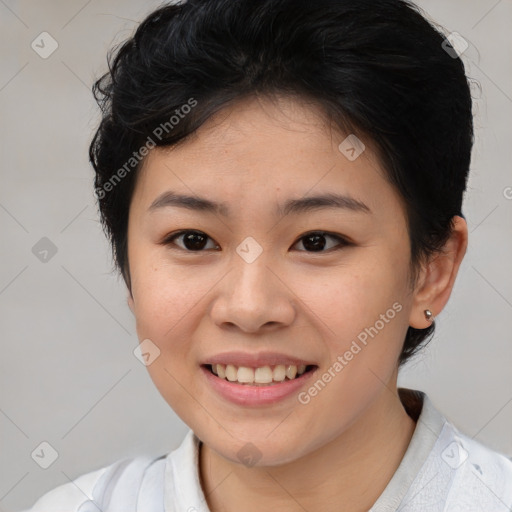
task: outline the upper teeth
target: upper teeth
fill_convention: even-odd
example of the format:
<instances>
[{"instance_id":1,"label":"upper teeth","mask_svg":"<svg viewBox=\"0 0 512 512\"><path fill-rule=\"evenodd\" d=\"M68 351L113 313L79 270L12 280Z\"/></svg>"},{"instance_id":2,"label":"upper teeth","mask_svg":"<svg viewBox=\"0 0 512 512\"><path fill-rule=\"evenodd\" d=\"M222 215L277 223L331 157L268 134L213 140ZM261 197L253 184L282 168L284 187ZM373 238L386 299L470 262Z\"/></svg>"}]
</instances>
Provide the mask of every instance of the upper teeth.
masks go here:
<instances>
[{"instance_id":1,"label":"upper teeth","mask_svg":"<svg viewBox=\"0 0 512 512\"><path fill-rule=\"evenodd\" d=\"M226 365L222 364L213 364L211 367L213 372L221 378L234 382L254 384L267 384L273 382L282 382L286 378L293 379L298 375L302 375L305 371L307 365L284 365L280 364L273 367L265 366L256 368L246 367L242 366L238 367L231 364Z\"/></svg>"}]
</instances>

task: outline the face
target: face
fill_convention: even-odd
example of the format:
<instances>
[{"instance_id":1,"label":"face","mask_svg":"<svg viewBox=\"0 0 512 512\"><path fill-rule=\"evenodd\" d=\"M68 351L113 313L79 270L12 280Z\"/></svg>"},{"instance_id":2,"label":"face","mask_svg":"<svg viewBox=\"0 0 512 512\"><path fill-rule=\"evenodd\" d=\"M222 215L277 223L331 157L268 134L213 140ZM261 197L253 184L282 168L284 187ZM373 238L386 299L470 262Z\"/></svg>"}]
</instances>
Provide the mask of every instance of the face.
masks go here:
<instances>
[{"instance_id":1,"label":"face","mask_svg":"<svg viewBox=\"0 0 512 512\"><path fill-rule=\"evenodd\" d=\"M313 106L283 97L278 101L248 99L230 107L201 127L191 139L171 149L152 149L138 178L129 214L128 247L132 293L129 303L136 318L138 338L161 352L147 368L163 398L204 443L227 459L240 462L249 441L258 449L259 465L275 465L297 459L330 442L361 418L388 382L396 378L397 361L409 323L412 298L409 286L410 249L404 208L397 193L386 180L368 140L360 156L350 149L350 141L338 148L347 136L329 128ZM218 211L196 203L175 200L179 194L223 204ZM317 197L340 195L330 203Z\"/></svg>"}]
</instances>

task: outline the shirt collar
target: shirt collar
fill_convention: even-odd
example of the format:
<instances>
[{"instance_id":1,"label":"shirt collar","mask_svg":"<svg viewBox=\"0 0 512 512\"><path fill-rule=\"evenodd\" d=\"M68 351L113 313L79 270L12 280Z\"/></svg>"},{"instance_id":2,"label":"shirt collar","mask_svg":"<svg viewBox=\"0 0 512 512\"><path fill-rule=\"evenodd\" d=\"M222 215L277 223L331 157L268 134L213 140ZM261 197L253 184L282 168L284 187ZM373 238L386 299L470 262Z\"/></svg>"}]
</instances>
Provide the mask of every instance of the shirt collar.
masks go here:
<instances>
[{"instance_id":1,"label":"shirt collar","mask_svg":"<svg viewBox=\"0 0 512 512\"><path fill-rule=\"evenodd\" d=\"M375 503L370 512L385 512L396 509L406 494L416 476L425 462L441 432L446 420L442 414L437 410L424 392L405 388L398 388L399 397L406 411L416 422L416 427L406 452L399 466L383 492ZM201 442L191 429L189 430L179 448L171 452L166 458L164 502L165 512L189 511L194 512L210 512L200 483L199 468L199 453Z\"/></svg>"},{"instance_id":2,"label":"shirt collar","mask_svg":"<svg viewBox=\"0 0 512 512\"><path fill-rule=\"evenodd\" d=\"M396 511L416 477L420 472L440 435L447 419L437 410L424 392L405 388L398 388L399 397L406 411L417 424L407 449L397 469L386 487L369 512L383 512Z\"/></svg>"}]
</instances>

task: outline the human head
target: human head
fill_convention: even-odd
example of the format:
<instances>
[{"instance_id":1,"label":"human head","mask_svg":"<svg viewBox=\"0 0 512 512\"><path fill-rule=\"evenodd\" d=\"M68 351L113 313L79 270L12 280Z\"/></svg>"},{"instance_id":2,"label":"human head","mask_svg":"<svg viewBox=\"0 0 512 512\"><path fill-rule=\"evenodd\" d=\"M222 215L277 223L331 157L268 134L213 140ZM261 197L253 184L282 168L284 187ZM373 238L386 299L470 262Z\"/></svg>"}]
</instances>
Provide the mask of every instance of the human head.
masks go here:
<instances>
[{"instance_id":1,"label":"human head","mask_svg":"<svg viewBox=\"0 0 512 512\"><path fill-rule=\"evenodd\" d=\"M462 202L468 174L473 136L470 92L462 61L451 57L443 48L444 36L427 21L413 4L403 0L361 1L320 0L315 2L284 0L264 0L260 2L221 0L193 0L177 5L167 5L155 11L142 22L133 36L120 47L109 61L110 69L95 85L94 92L103 112L103 118L90 147L90 157L96 171L95 185L98 195L102 222L111 241L115 261L127 285L131 289L127 245L128 213L142 159L118 180L112 181L113 176L150 140L157 146L176 146L185 142L211 117L237 101L255 94L270 97L276 94L299 97L314 102L323 113L327 122L332 122L346 134L354 134L375 150L388 179L400 194L406 209L411 252L411 276L413 283L421 264L442 248L450 233L454 216L462 214ZM399 359L404 364L433 334L434 325L424 329L409 327ZM154 132L159 126L168 126L165 131Z\"/></svg>"}]
</instances>

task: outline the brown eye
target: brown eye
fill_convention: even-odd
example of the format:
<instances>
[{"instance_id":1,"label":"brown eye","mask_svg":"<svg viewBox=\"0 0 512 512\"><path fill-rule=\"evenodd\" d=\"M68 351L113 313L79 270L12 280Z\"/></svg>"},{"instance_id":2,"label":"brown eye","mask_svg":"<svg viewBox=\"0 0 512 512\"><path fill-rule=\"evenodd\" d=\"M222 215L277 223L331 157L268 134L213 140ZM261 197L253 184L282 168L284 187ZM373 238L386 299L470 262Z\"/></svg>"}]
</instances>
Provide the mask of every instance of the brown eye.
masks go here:
<instances>
[{"instance_id":1,"label":"brown eye","mask_svg":"<svg viewBox=\"0 0 512 512\"><path fill-rule=\"evenodd\" d=\"M201 252L205 248L207 240L210 239L206 234L200 231L190 230L184 230L176 233L171 236L166 238L163 243L165 245L171 244L176 245L181 248L188 251L193 252ZM175 240L183 237L183 242L182 240L183 248L179 245L174 243L174 239ZM214 245L214 249L219 246Z\"/></svg>"},{"instance_id":2,"label":"brown eye","mask_svg":"<svg viewBox=\"0 0 512 512\"><path fill-rule=\"evenodd\" d=\"M314 232L304 235L299 239L306 250L306 252L327 252L334 248L336 250L344 247L350 244L346 239L340 236L320 231L321 232ZM329 238L338 241L338 243L330 246L325 240ZM327 250L324 250L326 246L328 245Z\"/></svg>"},{"instance_id":3,"label":"brown eye","mask_svg":"<svg viewBox=\"0 0 512 512\"><path fill-rule=\"evenodd\" d=\"M301 243L306 250L302 252L311 252L318 253L341 249L352 244L348 240L341 236L321 231L312 232L302 236L294 245ZM162 243L164 245L173 245L188 252L204 252L205 249L219 249L218 245L213 242L213 246L207 247L208 240L214 241L210 237L203 232L195 230L183 230L172 234L165 239ZM329 239L336 241L337 243L328 242ZM175 240L182 240L180 244L176 243Z\"/></svg>"}]
</instances>

